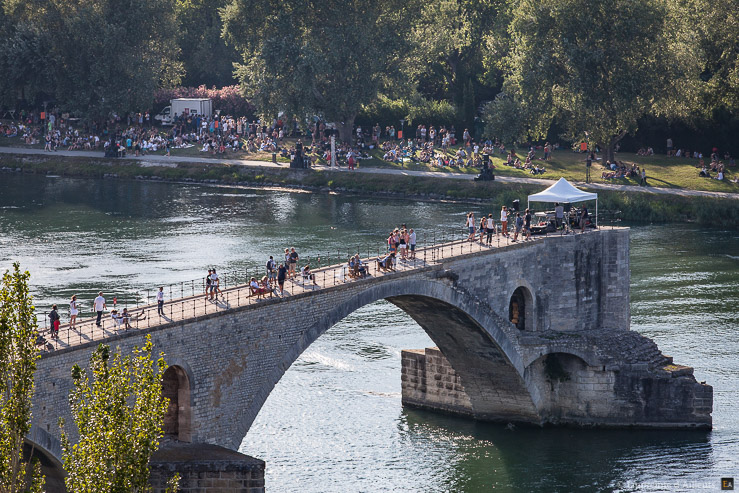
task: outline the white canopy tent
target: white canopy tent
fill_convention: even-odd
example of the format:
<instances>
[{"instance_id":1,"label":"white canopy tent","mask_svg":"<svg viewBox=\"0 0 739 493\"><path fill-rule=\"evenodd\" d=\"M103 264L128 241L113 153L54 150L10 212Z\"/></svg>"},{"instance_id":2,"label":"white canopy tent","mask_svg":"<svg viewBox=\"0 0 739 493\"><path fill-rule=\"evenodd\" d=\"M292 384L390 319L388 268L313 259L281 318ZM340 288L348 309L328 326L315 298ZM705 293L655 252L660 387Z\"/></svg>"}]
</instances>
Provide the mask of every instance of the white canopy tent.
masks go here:
<instances>
[{"instance_id":1,"label":"white canopy tent","mask_svg":"<svg viewBox=\"0 0 739 493\"><path fill-rule=\"evenodd\" d=\"M564 178L560 178L557 182L545 190L541 192L528 196L529 207L531 202L551 202L574 203L592 200L596 200L596 214L595 225L597 226L598 205L597 198L597 193L585 192L575 187Z\"/></svg>"}]
</instances>

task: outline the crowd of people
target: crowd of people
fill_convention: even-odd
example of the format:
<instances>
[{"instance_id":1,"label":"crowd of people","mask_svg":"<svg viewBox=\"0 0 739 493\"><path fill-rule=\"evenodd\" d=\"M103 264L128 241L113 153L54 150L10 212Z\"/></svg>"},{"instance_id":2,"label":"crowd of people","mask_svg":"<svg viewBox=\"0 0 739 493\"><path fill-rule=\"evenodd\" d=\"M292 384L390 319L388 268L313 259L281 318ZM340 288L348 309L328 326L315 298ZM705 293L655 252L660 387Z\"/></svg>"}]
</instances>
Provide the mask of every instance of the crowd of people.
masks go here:
<instances>
[{"instance_id":1,"label":"crowd of people","mask_svg":"<svg viewBox=\"0 0 739 493\"><path fill-rule=\"evenodd\" d=\"M700 169L699 174L700 177L712 178L721 181L725 180L726 164L719 157L717 150L715 148L711 155L711 159L710 163L706 163L702 157L700 158L696 168ZM724 155L724 159L728 164L730 166L735 166L735 161L728 152ZM732 180L735 183L739 182L739 175ZM710 174L715 172L715 175Z\"/></svg>"},{"instance_id":2,"label":"crowd of people","mask_svg":"<svg viewBox=\"0 0 739 493\"><path fill-rule=\"evenodd\" d=\"M375 272L391 272L397 270L398 263L415 262L417 253L417 232L403 224L391 231L386 240L386 252L373 259L363 260L358 253L349 256L341 271L341 277L347 276L352 279L362 279L370 276L370 261L374 262ZM319 285L309 262L300 267L300 256L294 247L284 249L284 257L277 260L272 256L266 261L264 274L261 278L253 277L249 279L249 297L284 296L286 281L302 284L303 288ZM478 224L473 212L468 213L465 220L468 241L491 245L494 237L503 236L513 242L531 240L533 213L527 208L523 213L509 210L507 206L502 206L498 223L492 213L482 215ZM126 306L120 311L116 308L117 299L113 298L113 308L108 314L114 328L128 330L133 322L145 320L147 316L145 308L138 314L131 314ZM214 302L225 299L221 287L222 279L215 268L210 268L204 279L204 300ZM104 324L104 313L109 309L102 291L92 302L92 312L96 315L95 324L100 329ZM69 300L69 329L76 330L82 307L75 294ZM61 319L56 303L48 314L51 325L51 339L58 338ZM158 317L164 317L165 296L163 287L159 287L155 295ZM555 208L557 227L563 227L565 218L562 205L557 203ZM588 215L587 208L583 207L581 213L582 225L587 223Z\"/></svg>"},{"instance_id":3,"label":"crowd of people","mask_svg":"<svg viewBox=\"0 0 739 493\"><path fill-rule=\"evenodd\" d=\"M126 306L119 311L116 306L117 299L114 297L114 308L110 310L109 315L113 328L118 329L128 330L132 328L131 323L141 321L146 319L145 309L136 314L131 314ZM102 291L92 301L93 313L96 315L95 322L96 327L102 328L104 324L104 314L108 308L107 303ZM72 331L77 329L77 321L82 309L82 305L78 300L77 295L73 295L70 300L68 305L69 321L69 327ZM57 304L53 304L48 316L50 323L50 337L53 339L58 339L61 322L61 317ZM162 286L157 294L158 312L160 316L164 315L163 309L164 299ZM40 343L44 342L43 337L39 336L38 341Z\"/></svg>"},{"instance_id":4,"label":"crowd of people","mask_svg":"<svg viewBox=\"0 0 739 493\"><path fill-rule=\"evenodd\" d=\"M478 224L472 211L468 213L465 220L465 227L468 233L467 241L472 242L478 241L482 244L491 245L494 237L502 236L509 239L513 242L517 242L520 234L522 241L531 240L532 212L527 208L522 216L521 212L509 210L507 206L502 206L499 215L499 223L496 224L493 213L483 214L482 215ZM513 229L513 237L510 236L510 229Z\"/></svg>"},{"instance_id":5,"label":"crowd of people","mask_svg":"<svg viewBox=\"0 0 739 493\"><path fill-rule=\"evenodd\" d=\"M641 171L639 166L634 163L630 166L622 161L615 161L611 163L608 159L604 165L605 170L602 173L601 178L604 179L632 178L641 179Z\"/></svg>"},{"instance_id":6,"label":"crowd of people","mask_svg":"<svg viewBox=\"0 0 739 493\"><path fill-rule=\"evenodd\" d=\"M536 161L536 147L531 146L528 151L524 161L522 162L515 152L515 149L511 149L507 154L506 161L504 165L523 170L527 170L531 174L536 175L546 173L546 168L542 165L541 167ZM543 149L544 151L544 158L537 158L540 160L547 161L551 159L552 151L553 147L547 142Z\"/></svg>"}]
</instances>

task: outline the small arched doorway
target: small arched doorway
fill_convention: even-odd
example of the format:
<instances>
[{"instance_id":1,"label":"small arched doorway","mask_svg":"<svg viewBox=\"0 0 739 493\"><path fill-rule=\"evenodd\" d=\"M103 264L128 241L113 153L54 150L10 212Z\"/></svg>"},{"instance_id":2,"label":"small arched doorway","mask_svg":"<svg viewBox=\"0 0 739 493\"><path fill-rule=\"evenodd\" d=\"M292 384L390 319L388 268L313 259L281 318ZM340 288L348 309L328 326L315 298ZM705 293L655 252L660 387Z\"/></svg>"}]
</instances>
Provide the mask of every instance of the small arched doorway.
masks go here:
<instances>
[{"instance_id":1,"label":"small arched doorway","mask_svg":"<svg viewBox=\"0 0 739 493\"><path fill-rule=\"evenodd\" d=\"M170 366L165 372L162 379L162 396L170 400L164 419L163 426L163 431L165 436L184 442L191 442L190 418L191 414L190 403L190 384L188 376L182 367L176 366Z\"/></svg>"},{"instance_id":2,"label":"small arched doorway","mask_svg":"<svg viewBox=\"0 0 739 493\"><path fill-rule=\"evenodd\" d=\"M513 293L510 299L509 306L509 321L520 330L533 330L533 300L530 292L525 286L519 286Z\"/></svg>"}]
</instances>

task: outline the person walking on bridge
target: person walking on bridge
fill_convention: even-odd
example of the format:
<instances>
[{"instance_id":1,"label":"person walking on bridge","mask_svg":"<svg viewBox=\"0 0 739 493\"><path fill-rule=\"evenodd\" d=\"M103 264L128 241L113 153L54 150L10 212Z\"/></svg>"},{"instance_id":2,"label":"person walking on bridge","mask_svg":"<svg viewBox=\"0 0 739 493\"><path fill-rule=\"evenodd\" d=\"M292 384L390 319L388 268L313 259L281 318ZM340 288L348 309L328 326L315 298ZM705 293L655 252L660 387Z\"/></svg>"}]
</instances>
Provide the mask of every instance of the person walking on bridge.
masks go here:
<instances>
[{"instance_id":1,"label":"person walking on bridge","mask_svg":"<svg viewBox=\"0 0 739 493\"><path fill-rule=\"evenodd\" d=\"M414 260L416 257L416 251L415 253L417 237L415 232L413 228L411 228L409 233L409 237L410 259Z\"/></svg>"},{"instance_id":2,"label":"person walking on bridge","mask_svg":"<svg viewBox=\"0 0 739 493\"><path fill-rule=\"evenodd\" d=\"M273 285L273 283L276 278L276 273L277 267L275 262L273 256L269 256L269 259L266 263L266 268L269 285Z\"/></svg>"},{"instance_id":3,"label":"person walking on bridge","mask_svg":"<svg viewBox=\"0 0 739 493\"><path fill-rule=\"evenodd\" d=\"M58 334L60 325L60 317L57 310L57 306L58 305L54 304L48 316L51 322L51 338L58 338Z\"/></svg>"},{"instance_id":4,"label":"person walking on bridge","mask_svg":"<svg viewBox=\"0 0 739 493\"><path fill-rule=\"evenodd\" d=\"M76 326L76 319L79 313L79 306L76 300L78 299L74 294L71 299L69 308L70 314L70 328L75 330Z\"/></svg>"},{"instance_id":5,"label":"person walking on bridge","mask_svg":"<svg viewBox=\"0 0 739 493\"><path fill-rule=\"evenodd\" d=\"M104 309L107 309L106 302L105 298L103 297L103 293L101 290L98 295L94 300L93 305L95 310L97 314L96 325L97 327L101 327L102 323L101 321Z\"/></svg>"},{"instance_id":6,"label":"person walking on bridge","mask_svg":"<svg viewBox=\"0 0 739 493\"><path fill-rule=\"evenodd\" d=\"M206 301L210 296L212 299L211 288L211 281L212 269L208 269L208 273L205 278L205 297Z\"/></svg>"},{"instance_id":7,"label":"person walking on bridge","mask_svg":"<svg viewBox=\"0 0 739 493\"><path fill-rule=\"evenodd\" d=\"M284 285L287 275L288 270L285 266L285 264L280 264L277 270L277 280L280 291L280 295L283 296L284 294Z\"/></svg>"},{"instance_id":8,"label":"person walking on bridge","mask_svg":"<svg viewBox=\"0 0 739 493\"><path fill-rule=\"evenodd\" d=\"M223 293L221 291L219 286L220 280L215 268L213 268L210 278L211 280L211 300L218 299L218 294L221 294L221 297L223 297Z\"/></svg>"},{"instance_id":9,"label":"person walking on bridge","mask_svg":"<svg viewBox=\"0 0 739 493\"><path fill-rule=\"evenodd\" d=\"M487 245L492 245L492 238L495 231L494 218L491 212L486 219L486 235L487 233L486 241Z\"/></svg>"},{"instance_id":10,"label":"person walking on bridge","mask_svg":"<svg viewBox=\"0 0 739 493\"><path fill-rule=\"evenodd\" d=\"M159 317L164 316L163 305L164 307L164 298L163 287L159 287L159 290L156 295L158 315L161 316Z\"/></svg>"},{"instance_id":11,"label":"person walking on bridge","mask_svg":"<svg viewBox=\"0 0 739 493\"><path fill-rule=\"evenodd\" d=\"M469 212L467 215L466 221L466 225L468 229L468 241L474 241L475 233L475 220L473 212Z\"/></svg>"}]
</instances>

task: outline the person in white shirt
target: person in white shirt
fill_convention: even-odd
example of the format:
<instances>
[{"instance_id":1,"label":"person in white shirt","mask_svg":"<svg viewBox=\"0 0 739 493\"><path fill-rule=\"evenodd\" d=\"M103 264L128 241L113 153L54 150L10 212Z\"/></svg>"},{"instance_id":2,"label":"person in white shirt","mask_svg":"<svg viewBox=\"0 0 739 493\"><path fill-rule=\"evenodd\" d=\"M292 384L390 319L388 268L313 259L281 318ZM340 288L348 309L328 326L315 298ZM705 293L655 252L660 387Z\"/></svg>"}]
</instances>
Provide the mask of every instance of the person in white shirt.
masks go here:
<instances>
[{"instance_id":1,"label":"person in white shirt","mask_svg":"<svg viewBox=\"0 0 739 493\"><path fill-rule=\"evenodd\" d=\"M104 296L102 290L94 300L93 305L94 305L94 309L97 313L97 317L96 324L99 328L101 325L101 320L103 312L107 308Z\"/></svg>"},{"instance_id":2,"label":"person in white shirt","mask_svg":"<svg viewBox=\"0 0 739 493\"><path fill-rule=\"evenodd\" d=\"M76 326L76 319L79 313L79 309L78 304L76 300L77 299L76 295L73 295L70 302L70 328L75 330Z\"/></svg>"},{"instance_id":3,"label":"person in white shirt","mask_svg":"<svg viewBox=\"0 0 739 493\"><path fill-rule=\"evenodd\" d=\"M487 232L486 241L487 245L491 245L492 243L492 238L495 231L494 221L492 215L493 214L488 214L486 228L486 234Z\"/></svg>"},{"instance_id":4,"label":"person in white shirt","mask_svg":"<svg viewBox=\"0 0 739 493\"><path fill-rule=\"evenodd\" d=\"M469 242L474 240L475 230L475 222L474 215L471 211L467 216L466 220L466 224L469 233L468 238Z\"/></svg>"},{"instance_id":5,"label":"person in white shirt","mask_svg":"<svg viewBox=\"0 0 739 493\"><path fill-rule=\"evenodd\" d=\"M507 213L507 207L503 205L501 211L500 215L501 227L501 232L504 236L508 236L508 231L507 224L508 226Z\"/></svg>"},{"instance_id":6,"label":"person in white shirt","mask_svg":"<svg viewBox=\"0 0 739 493\"><path fill-rule=\"evenodd\" d=\"M212 301L215 297L216 300L219 292L222 296L222 293L219 287L219 278L214 268L210 276L211 282L210 286L211 294L210 298Z\"/></svg>"},{"instance_id":7,"label":"person in white shirt","mask_svg":"<svg viewBox=\"0 0 739 493\"><path fill-rule=\"evenodd\" d=\"M250 288L250 295L248 296L254 296L252 295L258 294L260 287L255 277L252 277L249 284Z\"/></svg>"},{"instance_id":8,"label":"person in white shirt","mask_svg":"<svg viewBox=\"0 0 739 493\"><path fill-rule=\"evenodd\" d=\"M416 241L416 234L412 228L411 228L409 232L409 250L410 248L409 257L411 259L415 259L416 253L415 255Z\"/></svg>"},{"instance_id":9,"label":"person in white shirt","mask_svg":"<svg viewBox=\"0 0 739 493\"><path fill-rule=\"evenodd\" d=\"M159 290L156 295L157 303L157 308L159 316L164 316L163 305L164 307L164 298L163 287L159 287Z\"/></svg>"},{"instance_id":10,"label":"person in white shirt","mask_svg":"<svg viewBox=\"0 0 739 493\"><path fill-rule=\"evenodd\" d=\"M559 228L563 225L564 219L564 208L560 203L556 203L555 206L555 223L557 228Z\"/></svg>"}]
</instances>

